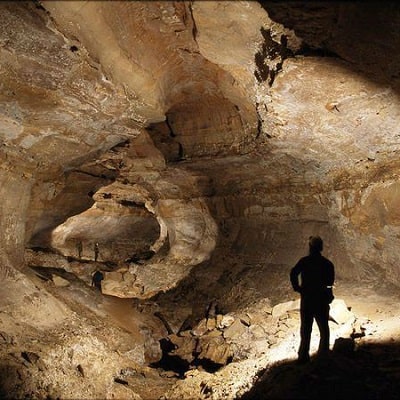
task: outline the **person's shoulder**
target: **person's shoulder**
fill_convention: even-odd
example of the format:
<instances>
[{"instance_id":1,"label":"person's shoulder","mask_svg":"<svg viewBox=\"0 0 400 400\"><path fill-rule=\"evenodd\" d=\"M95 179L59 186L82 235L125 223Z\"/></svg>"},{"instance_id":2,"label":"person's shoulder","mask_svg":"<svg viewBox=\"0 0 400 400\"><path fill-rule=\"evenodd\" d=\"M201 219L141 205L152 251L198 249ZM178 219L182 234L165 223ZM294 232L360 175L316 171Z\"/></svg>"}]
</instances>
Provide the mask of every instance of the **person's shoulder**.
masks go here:
<instances>
[{"instance_id":1,"label":"person's shoulder","mask_svg":"<svg viewBox=\"0 0 400 400\"><path fill-rule=\"evenodd\" d=\"M333 262L329 259L326 257L321 255L321 256L325 262L325 263L329 264L333 266Z\"/></svg>"},{"instance_id":2,"label":"person's shoulder","mask_svg":"<svg viewBox=\"0 0 400 400\"><path fill-rule=\"evenodd\" d=\"M306 255L308 256L304 256L299 259L298 263L307 263L310 259L310 255Z\"/></svg>"},{"instance_id":3,"label":"person's shoulder","mask_svg":"<svg viewBox=\"0 0 400 400\"><path fill-rule=\"evenodd\" d=\"M303 258L298 259L297 263L295 265L292 269L293 270L297 270L302 269L304 265L306 262L306 257L301 257Z\"/></svg>"}]
</instances>

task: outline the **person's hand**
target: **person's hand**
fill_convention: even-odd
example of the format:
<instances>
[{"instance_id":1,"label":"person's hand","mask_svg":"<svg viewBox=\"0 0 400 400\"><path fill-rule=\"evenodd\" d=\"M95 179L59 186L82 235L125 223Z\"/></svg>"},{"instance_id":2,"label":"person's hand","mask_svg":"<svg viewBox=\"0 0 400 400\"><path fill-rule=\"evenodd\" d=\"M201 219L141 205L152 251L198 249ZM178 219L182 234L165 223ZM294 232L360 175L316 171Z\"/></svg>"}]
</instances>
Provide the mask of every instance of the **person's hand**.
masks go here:
<instances>
[{"instance_id":1,"label":"person's hand","mask_svg":"<svg viewBox=\"0 0 400 400\"><path fill-rule=\"evenodd\" d=\"M328 304L332 303L332 302L334 299L334 297L332 288L327 288L326 291L327 298Z\"/></svg>"}]
</instances>

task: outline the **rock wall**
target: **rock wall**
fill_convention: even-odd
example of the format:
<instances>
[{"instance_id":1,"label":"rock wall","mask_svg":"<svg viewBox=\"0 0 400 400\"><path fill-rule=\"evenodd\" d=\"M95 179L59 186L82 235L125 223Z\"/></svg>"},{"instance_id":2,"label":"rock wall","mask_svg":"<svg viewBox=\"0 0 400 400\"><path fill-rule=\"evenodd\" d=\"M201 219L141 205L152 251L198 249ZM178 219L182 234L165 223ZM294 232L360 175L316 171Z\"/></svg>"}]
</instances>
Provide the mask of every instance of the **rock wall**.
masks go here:
<instances>
[{"instance_id":1,"label":"rock wall","mask_svg":"<svg viewBox=\"0 0 400 400\"><path fill-rule=\"evenodd\" d=\"M398 139L399 102L396 87L387 82L383 84L372 78L355 72L350 65L331 58L307 58L288 60L284 63L282 72L276 79L270 91L271 96L269 105L270 119L267 124L278 148L295 159L302 160L304 167L299 171L311 185L306 191L311 192L320 205L326 209L327 221L336 230L341 247L335 252L348 254L351 263L342 271L344 276L353 277L358 274L371 279L382 274L382 267L385 271L383 275L396 284L397 268L388 254L396 252L397 242L396 235L398 224L392 204L396 203L395 179L398 174L397 159L400 143ZM384 242L388 244L388 253L383 256L375 243Z\"/></svg>"},{"instance_id":2,"label":"rock wall","mask_svg":"<svg viewBox=\"0 0 400 400\"><path fill-rule=\"evenodd\" d=\"M10 275L14 275L14 268L22 269L24 260L23 255L24 248L26 216L27 216L31 186L31 181L26 177L24 177L22 172L7 170L3 163L0 173L0 191L2 200L0 208L0 222L1 226L0 239L1 246L0 253L0 275L4 278Z\"/></svg>"},{"instance_id":3,"label":"rock wall","mask_svg":"<svg viewBox=\"0 0 400 400\"><path fill-rule=\"evenodd\" d=\"M1 393L16 397L73 397L148 398L152 395L182 398L181 393L228 396L242 392L253 381L261 363L270 364L264 348L282 341L282 351L294 355L293 333L299 321L288 321L286 308L293 295L288 278L289 269L307 250L307 236L318 233L325 241L324 254L334 261L339 283L356 282L361 299L399 280L400 197L399 174L399 38L400 16L397 5L388 4L200 1L190 2L148 1L133 2L31 1L0 3L0 227L0 290ZM154 312L173 326L169 338L178 351L166 350L169 357L180 353L188 363L229 365L211 378L207 371L190 371L168 395L169 380L145 366L161 357L158 339L166 335ZM93 273L100 269L105 276L99 287L90 287ZM204 319L205 305L215 304L215 318ZM198 335L195 342L182 327L191 323Z\"/></svg>"},{"instance_id":4,"label":"rock wall","mask_svg":"<svg viewBox=\"0 0 400 400\"><path fill-rule=\"evenodd\" d=\"M327 241L327 253L337 258L341 277L369 276L369 270L385 269L380 273L395 283L398 271L395 265L397 242L396 193L399 105L397 79L393 71L398 59L394 56L388 74L379 76L377 67L387 59L379 48L384 30L371 37L376 58L367 72L365 40L359 42L356 55L340 28L353 33L351 21L358 20L356 6L327 5L301 10L296 6L222 2L173 3L157 2L106 3L102 2L45 2L39 3L2 3L1 9L7 23L2 25L0 59L3 72L0 117L4 159L14 156L12 176L25 176L3 190L13 195L6 202L19 215L15 234L6 233L8 244L17 242L16 247L52 247L68 256L76 254L77 227L85 222L90 258L94 258L93 242L102 241L106 260L119 263L118 253L127 259L132 249L121 250L138 229L142 232L131 252L141 252L155 246L160 258L154 260L155 270L148 268L143 282L151 281L151 273L162 275L171 265L177 265L164 288L170 288L174 280L187 275L193 266L210 259L216 245L221 255L228 250L244 258L288 268L304 250L304 237L319 232ZM117 195L122 185L141 199L136 217L122 204L101 196ZM100 236L93 233L109 211L112 221ZM378 12L377 28L395 11L390 7ZM396 48L397 36L389 29L387 48ZM111 235L119 244L114 248L104 244ZM394 12L389 26L394 27L399 16ZM161 267L165 250L168 256L164 272ZM126 215L132 220L125 225L119 224ZM370 6L367 13L369 19L376 9ZM316 37L324 31L325 41Z\"/></svg>"},{"instance_id":5,"label":"rock wall","mask_svg":"<svg viewBox=\"0 0 400 400\"><path fill-rule=\"evenodd\" d=\"M373 284L383 280L397 285L399 276L398 264L399 230L399 224L397 208L398 202L398 186L397 179L393 180L386 177L380 181L371 183L366 188L358 185L354 188L336 192L331 197L331 218L336 223L341 234L341 242L353 265L353 271L348 271L347 276L365 281Z\"/></svg>"}]
</instances>

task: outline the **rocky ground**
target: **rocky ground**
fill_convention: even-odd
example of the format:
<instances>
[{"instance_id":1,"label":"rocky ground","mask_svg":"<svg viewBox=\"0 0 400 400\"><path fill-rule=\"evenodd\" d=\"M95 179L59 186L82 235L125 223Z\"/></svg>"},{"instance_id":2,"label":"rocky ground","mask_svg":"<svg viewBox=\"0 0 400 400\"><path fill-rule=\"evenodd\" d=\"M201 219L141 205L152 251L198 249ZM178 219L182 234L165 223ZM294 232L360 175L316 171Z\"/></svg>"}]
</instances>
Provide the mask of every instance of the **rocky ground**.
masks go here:
<instances>
[{"instance_id":1,"label":"rocky ground","mask_svg":"<svg viewBox=\"0 0 400 400\"><path fill-rule=\"evenodd\" d=\"M97 290L61 269L50 268L39 270L26 270L29 281L22 275L17 280L10 279L2 286L0 314L0 397L11 399L28 398L37 399L78 398L151 399L161 396L174 381L161 377L159 372L146 365L160 357L160 353L157 338L164 335L163 329L158 327L156 319L150 315L143 320L140 312L124 301L114 304L114 299L104 296ZM19 302L16 295L17 290L21 294Z\"/></svg>"},{"instance_id":2,"label":"rocky ground","mask_svg":"<svg viewBox=\"0 0 400 400\"><path fill-rule=\"evenodd\" d=\"M354 331L350 334L336 339L330 356L324 360L313 357L310 363L305 365L299 365L292 359L286 359L264 369L260 373L252 389L241 398L246 400L255 399L361 399L397 399L400 387L399 381L400 373L400 337L398 328L400 316L398 312L398 293L387 287L376 289L378 293L368 288L357 287L353 284L343 284L337 288L337 293L345 298L356 318L353 324Z\"/></svg>"},{"instance_id":3,"label":"rocky ground","mask_svg":"<svg viewBox=\"0 0 400 400\"><path fill-rule=\"evenodd\" d=\"M358 287L341 281L336 289L336 298L331 307L331 313L340 323L330 322L332 336L331 341L333 350L328 359L317 359L313 357L311 363L304 365L296 365L296 351L298 343L298 330L299 324L297 302L287 302L279 304L272 308L270 317L265 318L269 323L258 321L255 325L263 327L269 340L267 345L257 354L252 354L245 358L229 364L212 375L199 370L186 372L185 381L178 381L162 399L195 398L208 398L213 399L230 398L250 400L262 399L323 398L335 399L354 398L378 399L383 398L398 398L400 363L400 353L398 325L400 316L397 311L398 296L394 288L380 288ZM318 336L314 330L312 342L312 351L316 352ZM251 347L254 352L257 341L252 338ZM253 309L253 316L258 312Z\"/></svg>"},{"instance_id":4,"label":"rocky ground","mask_svg":"<svg viewBox=\"0 0 400 400\"><path fill-rule=\"evenodd\" d=\"M332 354L327 360L314 359L307 365L296 365L296 352L298 344L299 304L296 294L290 293L278 303L261 297L251 302L238 302L241 306L229 312L227 299L221 308L217 302L203 303L204 313L191 311L183 299L177 303L174 296L142 301L106 296L90 285L90 274L82 274L80 279L66 269L47 266L27 269L28 280L22 278L2 290L0 316L0 340L1 370L0 391L2 398L41 398L178 399L256 399L327 398L331 399L354 398L398 398L400 369L399 296L395 288L338 281L335 291L336 298L331 307ZM25 295L20 302L10 300L22 281L25 286ZM311 351L316 350L319 335L314 331ZM238 284L245 288L244 282L238 278ZM250 298L249 294L243 293L243 299ZM281 277L273 284L282 284Z\"/></svg>"}]
</instances>

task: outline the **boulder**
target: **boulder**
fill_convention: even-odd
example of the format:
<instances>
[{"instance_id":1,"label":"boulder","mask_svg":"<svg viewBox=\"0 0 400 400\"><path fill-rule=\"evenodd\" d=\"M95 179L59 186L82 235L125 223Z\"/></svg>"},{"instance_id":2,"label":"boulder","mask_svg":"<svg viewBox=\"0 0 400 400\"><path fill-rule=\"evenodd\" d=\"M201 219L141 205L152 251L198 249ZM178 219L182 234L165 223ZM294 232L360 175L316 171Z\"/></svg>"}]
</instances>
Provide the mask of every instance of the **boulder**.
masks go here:
<instances>
[{"instance_id":1,"label":"boulder","mask_svg":"<svg viewBox=\"0 0 400 400\"><path fill-rule=\"evenodd\" d=\"M247 328L246 327L240 320L241 319L236 319L231 326L224 330L223 336L227 339L234 339L239 337L245 333Z\"/></svg>"},{"instance_id":2,"label":"boulder","mask_svg":"<svg viewBox=\"0 0 400 400\"><path fill-rule=\"evenodd\" d=\"M202 319L198 324L192 331L192 334L196 336L201 336L205 334L208 330L207 325L207 321L206 319Z\"/></svg>"},{"instance_id":3,"label":"boulder","mask_svg":"<svg viewBox=\"0 0 400 400\"><path fill-rule=\"evenodd\" d=\"M174 334L168 336L168 338L175 348L169 352L169 355L178 357L183 360L190 364L194 359L194 354L196 347L196 343L197 345L196 339L190 336L179 336Z\"/></svg>"},{"instance_id":4,"label":"boulder","mask_svg":"<svg viewBox=\"0 0 400 400\"><path fill-rule=\"evenodd\" d=\"M232 351L230 346L224 339L221 335L219 336L207 335L202 337L199 341L196 351L200 352L199 353L197 358L201 361L208 361L218 365L226 365L232 357Z\"/></svg>"},{"instance_id":5,"label":"boulder","mask_svg":"<svg viewBox=\"0 0 400 400\"><path fill-rule=\"evenodd\" d=\"M273 307L272 312L272 317L274 318L278 318L285 314L289 312L298 311L300 308L300 300L295 300L287 302L278 304Z\"/></svg>"},{"instance_id":6,"label":"boulder","mask_svg":"<svg viewBox=\"0 0 400 400\"><path fill-rule=\"evenodd\" d=\"M340 325L344 324L355 318L354 314L349 310L344 300L340 299L336 299L331 303L330 308L330 319Z\"/></svg>"},{"instance_id":7,"label":"boulder","mask_svg":"<svg viewBox=\"0 0 400 400\"><path fill-rule=\"evenodd\" d=\"M67 280L57 275L52 274L52 280L55 285L55 286L60 287L65 287L70 285L70 282Z\"/></svg>"},{"instance_id":8,"label":"boulder","mask_svg":"<svg viewBox=\"0 0 400 400\"><path fill-rule=\"evenodd\" d=\"M226 328L232 325L235 320L235 319L233 316L229 315L223 315L220 322L217 326L219 328Z\"/></svg>"}]
</instances>

